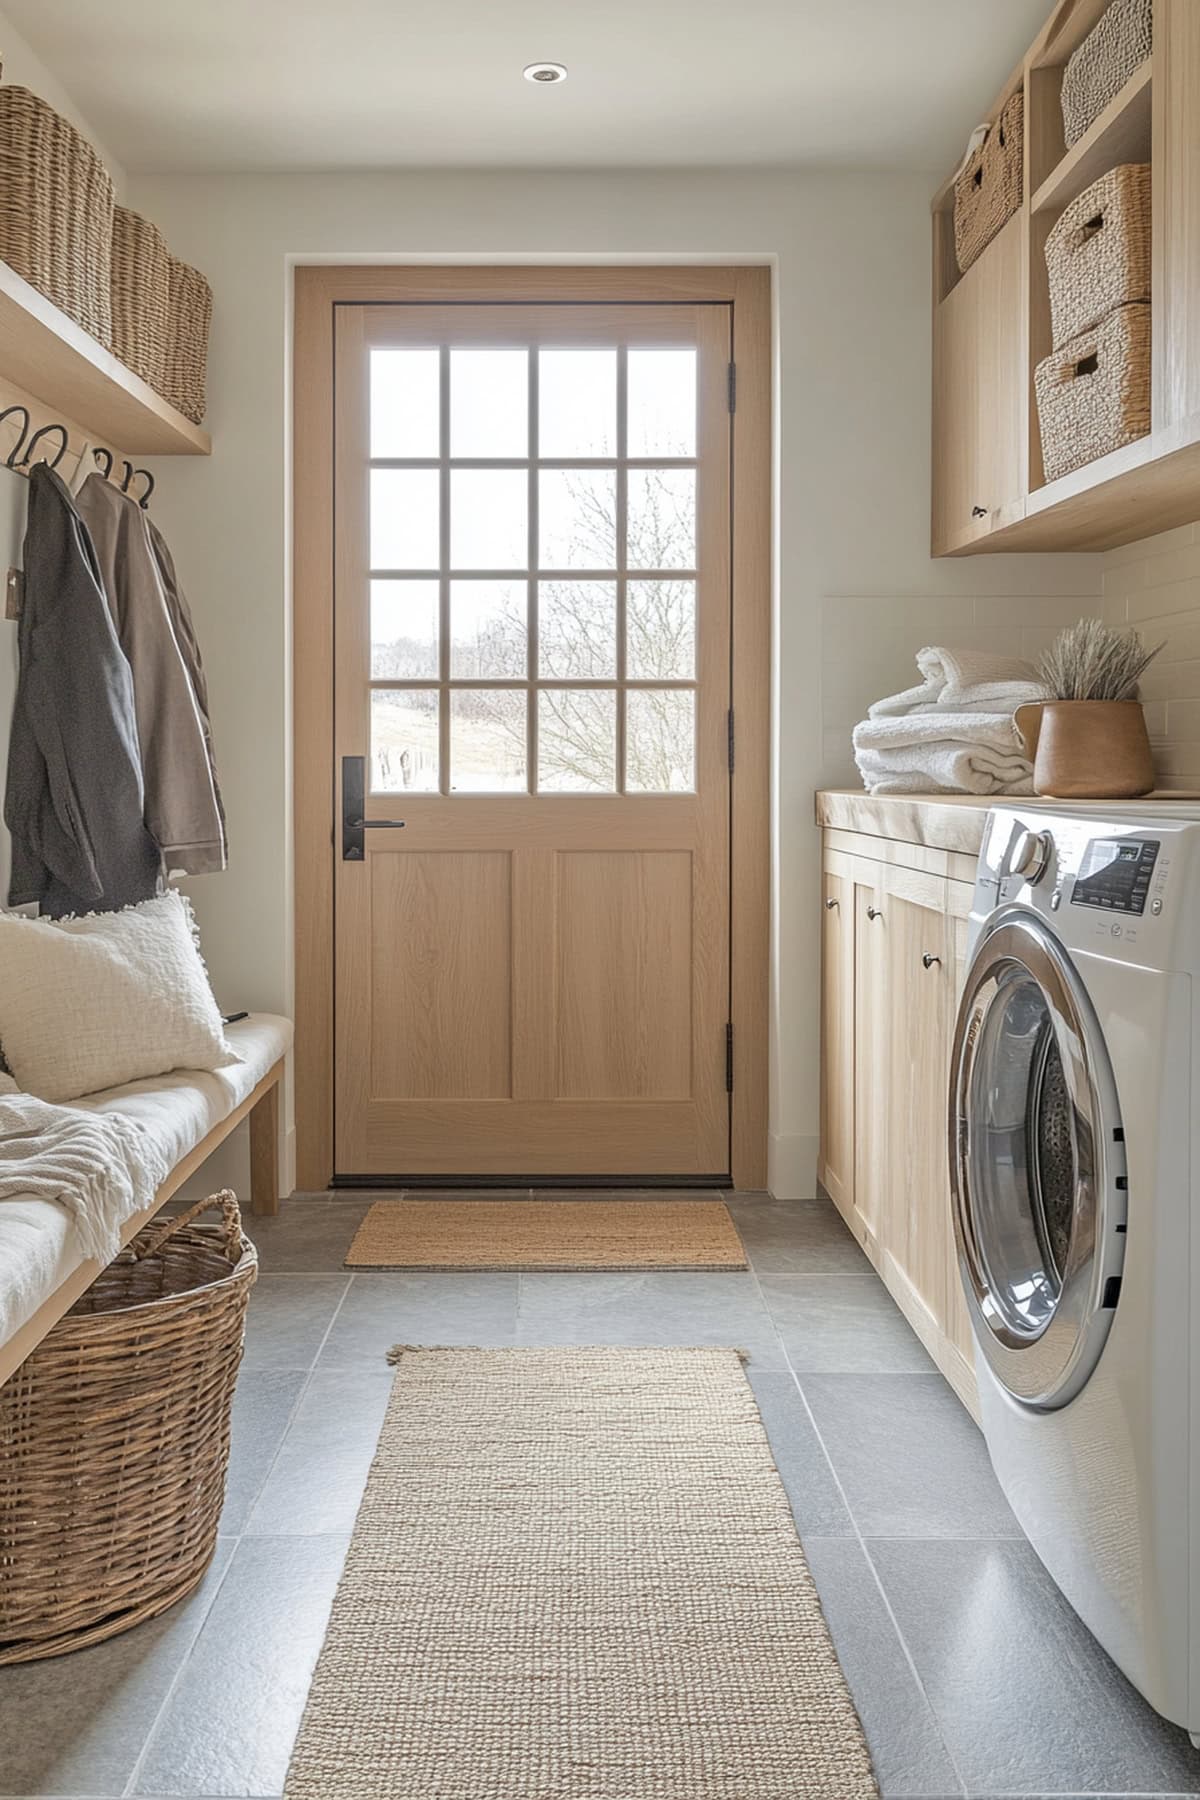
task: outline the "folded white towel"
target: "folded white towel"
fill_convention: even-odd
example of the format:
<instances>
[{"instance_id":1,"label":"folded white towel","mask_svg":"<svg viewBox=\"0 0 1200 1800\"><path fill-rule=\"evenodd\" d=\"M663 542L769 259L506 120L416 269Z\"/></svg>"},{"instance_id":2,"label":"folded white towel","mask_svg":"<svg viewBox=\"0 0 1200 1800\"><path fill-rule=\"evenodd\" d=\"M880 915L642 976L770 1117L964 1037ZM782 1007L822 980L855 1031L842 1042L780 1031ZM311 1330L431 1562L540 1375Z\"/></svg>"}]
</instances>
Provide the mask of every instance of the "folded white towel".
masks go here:
<instances>
[{"instance_id":1,"label":"folded white towel","mask_svg":"<svg viewBox=\"0 0 1200 1800\"><path fill-rule=\"evenodd\" d=\"M50 1200L62 1205L72 1218L82 1254L107 1264L119 1251L121 1226L133 1215L149 1206L168 1169L166 1157L138 1121L118 1113L97 1114L46 1102L24 1093L0 1096L0 1201L31 1198Z\"/></svg>"},{"instance_id":2,"label":"folded white towel","mask_svg":"<svg viewBox=\"0 0 1200 1800\"><path fill-rule=\"evenodd\" d=\"M1044 699L1044 692L1031 665L1023 661L986 652L929 646L917 652L916 662L924 680L910 689L873 703L868 709L870 719L897 716L936 708L964 712L1013 713L1019 705Z\"/></svg>"},{"instance_id":3,"label":"folded white towel","mask_svg":"<svg viewBox=\"0 0 1200 1800\"><path fill-rule=\"evenodd\" d=\"M963 792L981 795L1032 793L1032 767L1012 718L1008 713L952 712L935 708L890 718L871 718L856 726L853 736L855 757L864 785L872 792Z\"/></svg>"}]
</instances>

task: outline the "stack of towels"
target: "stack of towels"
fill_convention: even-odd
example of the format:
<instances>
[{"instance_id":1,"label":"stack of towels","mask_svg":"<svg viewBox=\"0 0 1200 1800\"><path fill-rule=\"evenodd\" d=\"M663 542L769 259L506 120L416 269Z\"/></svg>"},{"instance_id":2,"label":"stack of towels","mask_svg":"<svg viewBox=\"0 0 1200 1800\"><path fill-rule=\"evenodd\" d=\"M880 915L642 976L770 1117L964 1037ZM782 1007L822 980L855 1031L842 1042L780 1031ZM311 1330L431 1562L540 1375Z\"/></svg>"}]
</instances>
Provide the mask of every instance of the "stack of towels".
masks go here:
<instances>
[{"instance_id":1,"label":"stack of towels","mask_svg":"<svg viewBox=\"0 0 1200 1800\"><path fill-rule=\"evenodd\" d=\"M926 647L915 658L923 679L918 685L870 706L867 719L856 727L852 736L856 761L866 788L874 793L957 792L982 795L1031 793L1033 769L1013 716L1020 705L1042 701L1047 697L1029 664L987 653Z\"/></svg>"}]
</instances>

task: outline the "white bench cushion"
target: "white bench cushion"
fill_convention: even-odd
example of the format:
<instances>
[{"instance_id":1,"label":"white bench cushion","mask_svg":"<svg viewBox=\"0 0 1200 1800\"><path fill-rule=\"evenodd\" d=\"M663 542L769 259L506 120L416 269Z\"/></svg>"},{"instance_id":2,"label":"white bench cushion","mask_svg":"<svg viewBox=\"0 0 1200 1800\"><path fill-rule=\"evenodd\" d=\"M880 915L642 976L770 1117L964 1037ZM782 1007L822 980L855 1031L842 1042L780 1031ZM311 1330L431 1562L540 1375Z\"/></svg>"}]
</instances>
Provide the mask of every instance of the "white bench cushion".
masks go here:
<instances>
[{"instance_id":1,"label":"white bench cushion","mask_svg":"<svg viewBox=\"0 0 1200 1800\"><path fill-rule=\"evenodd\" d=\"M226 1029L229 1042L243 1061L213 1072L180 1071L132 1082L73 1103L82 1109L98 1112L121 1112L137 1118L153 1136L173 1168L251 1093L271 1067L290 1049L293 1029L290 1020L267 1014L254 1014ZM13 1336L83 1261L67 1211L52 1201L29 1199L0 1201L0 1345Z\"/></svg>"}]
</instances>

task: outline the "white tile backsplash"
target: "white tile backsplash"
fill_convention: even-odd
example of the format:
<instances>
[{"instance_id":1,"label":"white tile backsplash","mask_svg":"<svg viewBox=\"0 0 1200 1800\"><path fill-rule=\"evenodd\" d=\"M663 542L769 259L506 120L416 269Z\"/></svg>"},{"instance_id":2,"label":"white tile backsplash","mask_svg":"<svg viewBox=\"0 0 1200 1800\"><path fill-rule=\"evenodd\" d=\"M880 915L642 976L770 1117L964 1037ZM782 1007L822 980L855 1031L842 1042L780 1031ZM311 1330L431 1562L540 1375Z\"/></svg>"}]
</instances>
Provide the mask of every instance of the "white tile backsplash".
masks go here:
<instances>
[{"instance_id":1,"label":"white tile backsplash","mask_svg":"<svg viewBox=\"0 0 1200 1800\"><path fill-rule=\"evenodd\" d=\"M823 786L860 786L851 748L851 732L873 701L917 684L920 678L915 662L916 651L927 645L981 649L1033 662L1061 628L1099 610L1100 566L1096 567L1091 594L1003 595L887 599L879 596L827 598L822 604L822 706ZM1081 559L1071 558L1074 573Z\"/></svg>"},{"instance_id":2,"label":"white tile backsplash","mask_svg":"<svg viewBox=\"0 0 1200 1800\"><path fill-rule=\"evenodd\" d=\"M1200 790L1200 525L1190 525L1114 550L1103 558L1104 616L1114 623L1132 623L1148 642L1165 640L1165 647L1146 675L1142 688L1161 787Z\"/></svg>"},{"instance_id":3,"label":"white tile backsplash","mask_svg":"<svg viewBox=\"0 0 1200 1800\"><path fill-rule=\"evenodd\" d=\"M913 685L919 679L913 658L924 644L984 648L1035 661L1059 630L1083 616L1101 616L1113 624L1133 624L1149 642L1165 640L1165 648L1144 679L1143 696L1161 787L1200 789L1200 524L1183 526L1094 558L1064 558L1064 594L827 598L822 605L821 719L825 786L858 786L849 734L873 700Z\"/></svg>"}]
</instances>

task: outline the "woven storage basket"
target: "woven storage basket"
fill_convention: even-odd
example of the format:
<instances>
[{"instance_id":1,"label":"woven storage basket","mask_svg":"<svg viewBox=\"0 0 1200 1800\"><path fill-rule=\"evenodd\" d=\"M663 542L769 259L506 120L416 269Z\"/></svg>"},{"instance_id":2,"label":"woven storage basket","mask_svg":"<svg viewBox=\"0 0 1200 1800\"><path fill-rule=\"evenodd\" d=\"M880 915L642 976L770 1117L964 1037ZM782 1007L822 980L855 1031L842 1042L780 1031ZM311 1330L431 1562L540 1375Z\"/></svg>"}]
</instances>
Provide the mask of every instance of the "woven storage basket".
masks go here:
<instances>
[{"instance_id":1,"label":"woven storage basket","mask_svg":"<svg viewBox=\"0 0 1200 1800\"><path fill-rule=\"evenodd\" d=\"M1151 167L1147 164L1128 164L1112 169L1077 197L1064 211L1047 238L1045 252L1049 283L1053 344L1061 346L1120 306L1149 299L1151 286Z\"/></svg>"},{"instance_id":2,"label":"woven storage basket","mask_svg":"<svg viewBox=\"0 0 1200 1800\"><path fill-rule=\"evenodd\" d=\"M1021 206L1023 189L1024 89L1018 89L1003 106L1000 117L955 180L954 197L955 250L959 268L964 273Z\"/></svg>"},{"instance_id":3,"label":"woven storage basket","mask_svg":"<svg viewBox=\"0 0 1200 1800\"><path fill-rule=\"evenodd\" d=\"M1074 145L1152 52L1152 0L1114 0L1093 29L1067 61L1062 79L1061 96L1065 142L1068 147Z\"/></svg>"},{"instance_id":4,"label":"woven storage basket","mask_svg":"<svg viewBox=\"0 0 1200 1800\"><path fill-rule=\"evenodd\" d=\"M31 1661L99 1642L162 1612L199 1584L214 1550L229 1451L230 1408L241 1355L247 1302L257 1271L257 1254L242 1233L237 1201L227 1190L166 1221L147 1226L105 1270L0 1390L0 1665ZM219 1204L221 1228L193 1225L196 1214Z\"/></svg>"},{"instance_id":5,"label":"woven storage basket","mask_svg":"<svg viewBox=\"0 0 1200 1800\"><path fill-rule=\"evenodd\" d=\"M1048 482L1147 434L1150 429L1151 381L1150 355L1151 329L1150 307L1144 303L1121 306L1040 363L1034 371L1045 475Z\"/></svg>"},{"instance_id":6,"label":"woven storage basket","mask_svg":"<svg viewBox=\"0 0 1200 1800\"><path fill-rule=\"evenodd\" d=\"M160 232L149 220L129 209L117 205L114 211L111 278L112 300L112 349L122 363L158 391L162 388L167 363L171 312L171 258Z\"/></svg>"},{"instance_id":7,"label":"woven storage basket","mask_svg":"<svg viewBox=\"0 0 1200 1800\"><path fill-rule=\"evenodd\" d=\"M112 180L94 149L77 130L37 96L22 86L0 86L0 258L106 346L111 338L110 273L114 201Z\"/></svg>"},{"instance_id":8,"label":"woven storage basket","mask_svg":"<svg viewBox=\"0 0 1200 1800\"><path fill-rule=\"evenodd\" d=\"M208 341L212 309L212 292L205 276L173 256L170 260L170 328L162 395L194 424L202 423L206 410L206 373Z\"/></svg>"}]
</instances>

